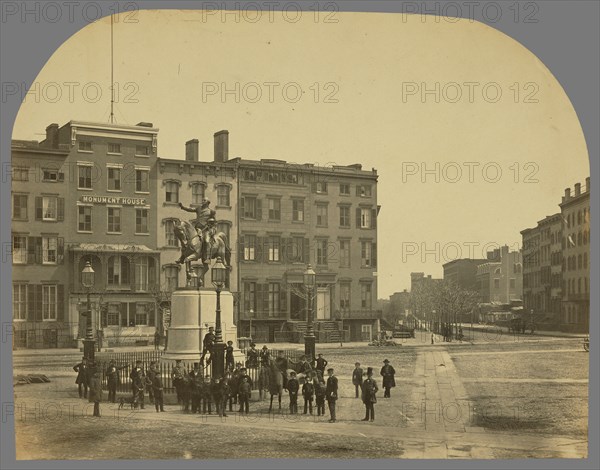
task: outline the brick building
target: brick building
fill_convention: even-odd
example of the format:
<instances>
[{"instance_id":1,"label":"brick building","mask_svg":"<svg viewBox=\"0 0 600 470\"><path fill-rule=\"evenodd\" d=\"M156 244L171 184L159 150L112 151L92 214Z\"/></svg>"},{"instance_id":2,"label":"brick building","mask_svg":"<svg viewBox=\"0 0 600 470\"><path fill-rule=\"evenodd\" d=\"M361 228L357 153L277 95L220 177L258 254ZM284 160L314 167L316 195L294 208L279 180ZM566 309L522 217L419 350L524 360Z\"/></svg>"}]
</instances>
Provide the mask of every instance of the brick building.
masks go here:
<instances>
[{"instance_id":1,"label":"brick building","mask_svg":"<svg viewBox=\"0 0 600 470\"><path fill-rule=\"evenodd\" d=\"M444 273L444 280L451 282L463 289L473 291L477 291L479 286L476 278L477 272L477 267L482 264L490 260L484 259L470 259L466 258L453 260L443 265Z\"/></svg>"}]
</instances>

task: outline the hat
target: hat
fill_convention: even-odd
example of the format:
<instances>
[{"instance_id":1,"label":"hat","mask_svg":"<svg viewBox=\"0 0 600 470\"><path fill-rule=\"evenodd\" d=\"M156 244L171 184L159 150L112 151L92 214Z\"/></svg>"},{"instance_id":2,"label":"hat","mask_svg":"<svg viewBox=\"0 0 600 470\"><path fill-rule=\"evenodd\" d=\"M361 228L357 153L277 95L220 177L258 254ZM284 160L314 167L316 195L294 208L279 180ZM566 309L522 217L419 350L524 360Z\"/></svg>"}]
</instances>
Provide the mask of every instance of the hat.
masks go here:
<instances>
[{"instance_id":1,"label":"hat","mask_svg":"<svg viewBox=\"0 0 600 470\"><path fill-rule=\"evenodd\" d=\"M262 349L268 349L268 348L265 344Z\"/></svg>"},{"instance_id":2,"label":"hat","mask_svg":"<svg viewBox=\"0 0 600 470\"><path fill-rule=\"evenodd\" d=\"M360 365L360 362L355 362L355 366Z\"/></svg>"},{"instance_id":3,"label":"hat","mask_svg":"<svg viewBox=\"0 0 600 470\"><path fill-rule=\"evenodd\" d=\"M229 343L233 344L233 341L229 340L228 342L227 340L227 344L231 344Z\"/></svg>"},{"instance_id":4,"label":"hat","mask_svg":"<svg viewBox=\"0 0 600 470\"><path fill-rule=\"evenodd\" d=\"M253 342L251 343L250 344L251 347L255 347L257 345Z\"/></svg>"},{"instance_id":5,"label":"hat","mask_svg":"<svg viewBox=\"0 0 600 470\"><path fill-rule=\"evenodd\" d=\"M373 369L372 367L368 367L367 370L367 375L372 375L373 373Z\"/></svg>"},{"instance_id":6,"label":"hat","mask_svg":"<svg viewBox=\"0 0 600 470\"><path fill-rule=\"evenodd\" d=\"M391 362L387 359L386 359L382 362L387 363Z\"/></svg>"},{"instance_id":7,"label":"hat","mask_svg":"<svg viewBox=\"0 0 600 470\"><path fill-rule=\"evenodd\" d=\"M193 368L197 368L199 367L199 363L198 362L194 362L193 366L195 367Z\"/></svg>"},{"instance_id":8,"label":"hat","mask_svg":"<svg viewBox=\"0 0 600 470\"><path fill-rule=\"evenodd\" d=\"M319 353L318 356L323 356L323 354L321 353Z\"/></svg>"},{"instance_id":9,"label":"hat","mask_svg":"<svg viewBox=\"0 0 600 470\"><path fill-rule=\"evenodd\" d=\"M328 368L327 371L329 372L330 371L334 371L334 369L332 368Z\"/></svg>"},{"instance_id":10,"label":"hat","mask_svg":"<svg viewBox=\"0 0 600 470\"><path fill-rule=\"evenodd\" d=\"M296 376L296 372L295 371L291 371L290 374L292 376Z\"/></svg>"}]
</instances>

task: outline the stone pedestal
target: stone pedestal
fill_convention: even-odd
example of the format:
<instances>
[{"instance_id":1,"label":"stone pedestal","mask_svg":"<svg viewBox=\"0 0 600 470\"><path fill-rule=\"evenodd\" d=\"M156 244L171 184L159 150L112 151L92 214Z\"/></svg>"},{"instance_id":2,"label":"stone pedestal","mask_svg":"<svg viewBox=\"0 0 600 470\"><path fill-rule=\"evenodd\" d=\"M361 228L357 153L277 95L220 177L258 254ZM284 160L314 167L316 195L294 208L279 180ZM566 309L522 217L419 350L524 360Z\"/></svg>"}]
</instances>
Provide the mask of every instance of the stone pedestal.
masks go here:
<instances>
[{"instance_id":1,"label":"stone pedestal","mask_svg":"<svg viewBox=\"0 0 600 470\"><path fill-rule=\"evenodd\" d=\"M171 323L168 330L168 346L160 361L174 364L177 359L181 359L184 364L192 366L194 362L199 362L203 348L203 340L210 327L215 327L216 309L216 293L214 289L203 288L199 289L182 289L174 291L171 298ZM239 351L237 339L237 329L233 321L233 297L230 291L222 291L220 295L221 311L221 325L223 342L233 341L235 361L244 362L243 354Z\"/></svg>"}]
</instances>

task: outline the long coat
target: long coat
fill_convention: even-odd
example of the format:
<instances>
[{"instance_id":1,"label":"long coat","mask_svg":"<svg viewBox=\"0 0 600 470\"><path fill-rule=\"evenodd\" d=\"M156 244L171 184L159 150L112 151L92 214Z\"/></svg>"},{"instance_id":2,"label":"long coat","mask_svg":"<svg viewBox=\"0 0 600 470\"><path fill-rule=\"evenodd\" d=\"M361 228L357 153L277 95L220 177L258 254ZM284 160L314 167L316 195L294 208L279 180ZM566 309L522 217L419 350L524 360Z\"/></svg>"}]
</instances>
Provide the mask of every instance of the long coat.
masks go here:
<instances>
[{"instance_id":1,"label":"long coat","mask_svg":"<svg viewBox=\"0 0 600 470\"><path fill-rule=\"evenodd\" d=\"M394 368L390 365L389 364L383 366L380 373L383 378L383 387L386 388L391 388L396 386L395 381L395 377L394 379L395 372Z\"/></svg>"},{"instance_id":2,"label":"long coat","mask_svg":"<svg viewBox=\"0 0 600 470\"><path fill-rule=\"evenodd\" d=\"M329 376L327 380L326 385L326 400L329 401L336 401L338 397L338 381L337 377L333 376Z\"/></svg>"},{"instance_id":3,"label":"long coat","mask_svg":"<svg viewBox=\"0 0 600 470\"><path fill-rule=\"evenodd\" d=\"M97 372L90 378L89 383L89 392L88 396L89 398L89 402L101 402L103 393L102 388L102 377L101 373Z\"/></svg>"},{"instance_id":4,"label":"long coat","mask_svg":"<svg viewBox=\"0 0 600 470\"><path fill-rule=\"evenodd\" d=\"M78 384L89 384L90 377L89 374L89 366L82 363L79 363L73 367L73 370L78 373L75 383Z\"/></svg>"},{"instance_id":5,"label":"long coat","mask_svg":"<svg viewBox=\"0 0 600 470\"><path fill-rule=\"evenodd\" d=\"M353 385L362 385L363 381L363 377L364 373L362 368L357 368L353 369L352 380Z\"/></svg>"},{"instance_id":6,"label":"long coat","mask_svg":"<svg viewBox=\"0 0 600 470\"><path fill-rule=\"evenodd\" d=\"M376 396L376 392L379 391L375 380L371 378L367 378L362 385L362 400L364 404L372 403L377 403Z\"/></svg>"}]
</instances>

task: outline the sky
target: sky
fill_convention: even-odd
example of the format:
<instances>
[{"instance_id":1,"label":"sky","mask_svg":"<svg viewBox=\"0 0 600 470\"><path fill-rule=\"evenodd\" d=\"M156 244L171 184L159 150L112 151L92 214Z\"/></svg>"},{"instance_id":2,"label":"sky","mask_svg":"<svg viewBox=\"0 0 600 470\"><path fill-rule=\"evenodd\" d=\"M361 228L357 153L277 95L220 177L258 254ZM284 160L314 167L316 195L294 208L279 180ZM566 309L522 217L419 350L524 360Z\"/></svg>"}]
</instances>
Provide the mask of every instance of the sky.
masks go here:
<instances>
[{"instance_id":1,"label":"sky","mask_svg":"<svg viewBox=\"0 0 600 470\"><path fill-rule=\"evenodd\" d=\"M325 166L361 163L364 169L376 168L379 174L378 195L378 298L409 288L411 271L443 277L442 264L457 258L482 258L487 250L505 244L517 250L521 245L520 231L558 210L564 190L589 176L589 160L582 129L567 95L549 70L534 55L516 41L487 25L467 20L437 21L398 14L353 13L284 15L280 12L222 16L200 11L141 11L114 19L115 122L133 125L144 120L159 128L159 157L184 159L185 142L196 137L200 142L200 160L213 159L213 132L229 129L229 155L251 159L270 158ZM110 17L85 26L62 45L42 68L16 119L12 138L43 140L47 124L77 120L108 122L110 111Z\"/></svg>"}]
</instances>

